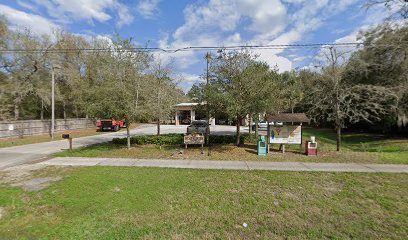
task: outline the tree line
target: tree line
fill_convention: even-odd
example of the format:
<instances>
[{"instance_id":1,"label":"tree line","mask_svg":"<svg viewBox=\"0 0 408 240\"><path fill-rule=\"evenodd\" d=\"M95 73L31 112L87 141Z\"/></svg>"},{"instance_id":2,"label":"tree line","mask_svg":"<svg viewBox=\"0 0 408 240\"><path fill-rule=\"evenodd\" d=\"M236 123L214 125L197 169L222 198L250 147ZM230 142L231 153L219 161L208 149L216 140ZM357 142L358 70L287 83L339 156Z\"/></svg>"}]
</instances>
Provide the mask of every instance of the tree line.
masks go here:
<instances>
[{"instance_id":1,"label":"tree line","mask_svg":"<svg viewBox=\"0 0 408 240\"><path fill-rule=\"evenodd\" d=\"M209 107L211 116L218 117L226 117L235 122L237 129L236 144L239 144L240 126L243 118L248 116L258 122L258 116L268 113L297 112L305 112L315 126L333 127L337 134L337 149L340 149L342 129L350 129L400 134L407 133L408 93L408 61L407 57L408 43L408 28L406 24L398 25L385 23L380 26L360 33L361 45L353 52L331 46L323 47L320 54L321 62L312 68L305 68L300 70L281 73L275 68L271 68L267 63L260 61L255 53L246 49L235 51L219 51L209 62L209 84L202 83L194 85L188 93L189 97L200 102L207 102Z\"/></svg>"},{"instance_id":2,"label":"tree line","mask_svg":"<svg viewBox=\"0 0 408 240\"><path fill-rule=\"evenodd\" d=\"M10 51L2 51L0 57L0 120L41 119L50 118L51 113L51 84L52 74L55 78L55 90L56 116L60 118L75 117L81 117L125 119L128 127L134 122L156 121L158 125L158 134L160 134L160 122L173 116L174 105L186 96L178 85L179 80L174 73L172 64L163 64L159 58L155 58L153 54L140 48L130 39L124 39L117 35L111 39L103 38L86 39L81 36L59 30L55 30L52 35L38 35L27 29L9 29L6 18L0 18L0 49L10 49ZM104 51L84 51L84 49L109 49Z\"/></svg>"}]
</instances>

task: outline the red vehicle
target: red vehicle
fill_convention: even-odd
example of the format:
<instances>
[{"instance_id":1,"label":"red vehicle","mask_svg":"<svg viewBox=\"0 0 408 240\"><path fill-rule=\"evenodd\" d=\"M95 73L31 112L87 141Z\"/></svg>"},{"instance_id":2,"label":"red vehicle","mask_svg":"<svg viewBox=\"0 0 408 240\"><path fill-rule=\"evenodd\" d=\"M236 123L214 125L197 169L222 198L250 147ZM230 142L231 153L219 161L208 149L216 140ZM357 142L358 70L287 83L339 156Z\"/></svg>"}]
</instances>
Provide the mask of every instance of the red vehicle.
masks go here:
<instances>
[{"instance_id":1,"label":"red vehicle","mask_svg":"<svg viewBox=\"0 0 408 240\"><path fill-rule=\"evenodd\" d=\"M120 130L120 128L125 128L126 126L126 124L124 120L118 120L106 119L102 119L104 120L99 120L97 121L97 125L100 129L102 131L107 131L105 130L111 131L115 131L115 132Z\"/></svg>"}]
</instances>

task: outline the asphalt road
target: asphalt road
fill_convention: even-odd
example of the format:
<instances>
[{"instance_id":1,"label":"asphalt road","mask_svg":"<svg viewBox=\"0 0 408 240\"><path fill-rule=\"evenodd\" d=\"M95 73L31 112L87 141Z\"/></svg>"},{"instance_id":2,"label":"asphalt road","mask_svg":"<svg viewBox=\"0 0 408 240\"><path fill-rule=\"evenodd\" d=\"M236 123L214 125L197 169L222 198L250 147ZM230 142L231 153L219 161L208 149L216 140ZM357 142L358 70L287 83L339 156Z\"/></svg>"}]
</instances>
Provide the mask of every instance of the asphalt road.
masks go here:
<instances>
[{"instance_id":1,"label":"asphalt road","mask_svg":"<svg viewBox=\"0 0 408 240\"><path fill-rule=\"evenodd\" d=\"M61 151L68 148L68 140L59 140L61 141L56 141L32 144L18 146L0 149L0 170L17 165L38 161L47 158L47 156L53 153ZM86 137L77 138L73 139L73 148L76 148L110 141L114 138L126 137L126 131L122 131L120 132L115 132ZM157 131L156 125L147 124L131 130L131 136L146 135L154 135ZM235 126L214 126L210 128L212 134L221 135L235 135ZM186 126L162 125L161 128L161 134L172 133L186 133ZM248 132L248 128L243 127L241 131L245 133Z\"/></svg>"}]
</instances>

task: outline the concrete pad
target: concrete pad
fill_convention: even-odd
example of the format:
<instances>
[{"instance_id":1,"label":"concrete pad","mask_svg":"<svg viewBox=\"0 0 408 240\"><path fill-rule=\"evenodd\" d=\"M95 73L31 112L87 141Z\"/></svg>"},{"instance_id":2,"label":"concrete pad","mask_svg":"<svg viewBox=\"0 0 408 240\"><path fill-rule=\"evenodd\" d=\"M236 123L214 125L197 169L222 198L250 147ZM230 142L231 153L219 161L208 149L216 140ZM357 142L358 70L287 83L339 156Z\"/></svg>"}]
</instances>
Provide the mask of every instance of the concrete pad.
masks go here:
<instances>
[{"instance_id":1,"label":"concrete pad","mask_svg":"<svg viewBox=\"0 0 408 240\"><path fill-rule=\"evenodd\" d=\"M102 159L102 161L97 165L100 166L135 166L138 160L136 159L120 159L114 158L116 159Z\"/></svg>"},{"instance_id":2,"label":"concrete pad","mask_svg":"<svg viewBox=\"0 0 408 240\"><path fill-rule=\"evenodd\" d=\"M241 170L249 170L247 164L243 161L220 161L200 160L192 160L190 164L189 168L206 169L222 169Z\"/></svg>"},{"instance_id":3,"label":"concrete pad","mask_svg":"<svg viewBox=\"0 0 408 240\"><path fill-rule=\"evenodd\" d=\"M146 167L173 168L204 169L220 169L243 170L265 170L288 171L306 171L329 172L379 172L402 173L408 173L408 165L388 164L358 164L330 163L276 162L239 161L221 161L199 160L182 160L160 159L140 159L118 158L93 158L71 157L59 157L50 160L38 163L39 165L70 166L123 166Z\"/></svg>"},{"instance_id":4,"label":"concrete pad","mask_svg":"<svg viewBox=\"0 0 408 240\"><path fill-rule=\"evenodd\" d=\"M360 164L353 164L333 163L304 163L302 164L311 170L311 171L332 172L375 172L375 170L367 167Z\"/></svg>"},{"instance_id":5,"label":"concrete pad","mask_svg":"<svg viewBox=\"0 0 408 240\"><path fill-rule=\"evenodd\" d=\"M139 167L151 167L170 168L189 168L190 160L165 160L155 159L151 160L147 159L139 159L134 165L134 166Z\"/></svg>"},{"instance_id":6,"label":"concrete pad","mask_svg":"<svg viewBox=\"0 0 408 240\"><path fill-rule=\"evenodd\" d=\"M293 162L257 162L247 161L250 170L271 170L290 171L310 171L310 169L302 164L303 163Z\"/></svg>"},{"instance_id":7,"label":"concrete pad","mask_svg":"<svg viewBox=\"0 0 408 240\"><path fill-rule=\"evenodd\" d=\"M101 163L102 159L98 158L90 158L72 157L58 157L53 159L39 163L39 164L52 165L56 165L75 166L95 166Z\"/></svg>"},{"instance_id":8,"label":"concrete pad","mask_svg":"<svg viewBox=\"0 0 408 240\"><path fill-rule=\"evenodd\" d=\"M408 166L406 165L388 164L360 164L368 168L372 169L377 172L383 172L400 173L408 173Z\"/></svg>"}]
</instances>

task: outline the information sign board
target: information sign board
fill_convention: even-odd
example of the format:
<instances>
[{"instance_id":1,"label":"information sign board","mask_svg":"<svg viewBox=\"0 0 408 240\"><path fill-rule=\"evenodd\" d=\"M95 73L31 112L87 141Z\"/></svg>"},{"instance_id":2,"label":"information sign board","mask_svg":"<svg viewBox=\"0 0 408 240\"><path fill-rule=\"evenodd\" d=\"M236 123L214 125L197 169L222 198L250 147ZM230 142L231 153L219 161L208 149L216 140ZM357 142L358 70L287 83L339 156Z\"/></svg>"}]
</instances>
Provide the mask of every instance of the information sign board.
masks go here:
<instances>
[{"instance_id":1,"label":"information sign board","mask_svg":"<svg viewBox=\"0 0 408 240\"><path fill-rule=\"evenodd\" d=\"M273 144L302 144L302 126L284 125L282 126L270 126L269 131L270 129L270 143Z\"/></svg>"}]
</instances>

